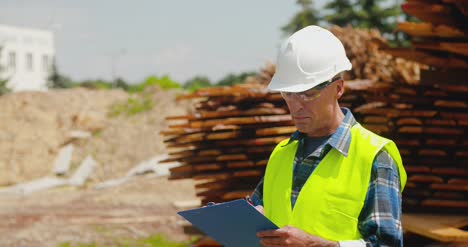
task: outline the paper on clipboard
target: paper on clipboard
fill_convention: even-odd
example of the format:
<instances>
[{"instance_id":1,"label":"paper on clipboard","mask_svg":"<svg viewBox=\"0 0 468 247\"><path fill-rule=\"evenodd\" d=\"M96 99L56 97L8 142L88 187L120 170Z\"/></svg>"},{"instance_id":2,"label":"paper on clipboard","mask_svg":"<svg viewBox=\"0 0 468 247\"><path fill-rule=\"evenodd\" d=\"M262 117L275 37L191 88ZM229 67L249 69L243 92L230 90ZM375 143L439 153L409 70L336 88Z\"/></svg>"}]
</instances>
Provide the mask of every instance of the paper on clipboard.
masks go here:
<instances>
[{"instance_id":1,"label":"paper on clipboard","mask_svg":"<svg viewBox=\"0 0 468 247\"><path fill-rule=\"evenodd\" d=\"M232 201L209 206L180 212L177 213L193 224L197 228L221 244L227 247L256 247L261 246L259 240L255 235L258 231L277 229L279 228L258 211L244 199L240 199Z\"/></svg>"}]
</instances>

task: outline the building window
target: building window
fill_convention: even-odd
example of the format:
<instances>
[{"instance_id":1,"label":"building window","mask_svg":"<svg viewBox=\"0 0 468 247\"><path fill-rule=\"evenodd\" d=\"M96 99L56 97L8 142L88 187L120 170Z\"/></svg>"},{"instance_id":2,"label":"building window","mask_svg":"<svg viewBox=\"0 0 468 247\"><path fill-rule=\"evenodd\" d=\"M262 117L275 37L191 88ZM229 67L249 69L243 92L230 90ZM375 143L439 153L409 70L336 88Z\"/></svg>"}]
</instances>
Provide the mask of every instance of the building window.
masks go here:
<instances>
[{"instance_id":1,"label":"building window","mask_svg":"<svg viewBox=\"0 0 468 247\"><path fill-rule=\"evenodd\" d=\"M32 71L33 69L33 57L32 53L27 53L26 56L26 67L28 71Z\"/></svg>"},{"instance_id":2,"label":"building window","mask_svg":"<svg viewBox=\"0 0 468 247\"><path fill-rule=\"evenodd\" d=\"M44 71L48 72L50 67L49 58L47 55L43 55L42 58L42 65L43 71Z\"/></svg>"},{"instance_id":3,"label":"building window","mask_svg":"<svg viewBox=\"0 0 468 247\"><path fill-rule=\"evenodd\" d=\"M15 69L16 67L16 53L14 52L9 52L8 61L8 67L11 69Z\"/></svg>"}]
</instances>

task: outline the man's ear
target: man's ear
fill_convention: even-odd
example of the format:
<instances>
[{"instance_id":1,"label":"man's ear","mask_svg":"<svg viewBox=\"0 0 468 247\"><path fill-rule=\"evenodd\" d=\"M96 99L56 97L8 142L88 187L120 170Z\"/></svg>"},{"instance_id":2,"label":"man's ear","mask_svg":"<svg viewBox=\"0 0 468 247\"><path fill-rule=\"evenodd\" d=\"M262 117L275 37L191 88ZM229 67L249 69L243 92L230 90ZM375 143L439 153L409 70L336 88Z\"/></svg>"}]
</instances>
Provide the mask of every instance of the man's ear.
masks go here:
<instances>
[{"instance_id":1,"label":"man's ear","mask_svg":"<svg viewBox=\"0 0 468 247\"><path fill-rule=\"evenodd\" d=\"M337 100L341 98L341 96L344 94L345 90L344 85L344 81L345 80L341 79L335 83L337 83L336 91L337 89L336 94L336 98Z\"/></svg>"}]
</instances>

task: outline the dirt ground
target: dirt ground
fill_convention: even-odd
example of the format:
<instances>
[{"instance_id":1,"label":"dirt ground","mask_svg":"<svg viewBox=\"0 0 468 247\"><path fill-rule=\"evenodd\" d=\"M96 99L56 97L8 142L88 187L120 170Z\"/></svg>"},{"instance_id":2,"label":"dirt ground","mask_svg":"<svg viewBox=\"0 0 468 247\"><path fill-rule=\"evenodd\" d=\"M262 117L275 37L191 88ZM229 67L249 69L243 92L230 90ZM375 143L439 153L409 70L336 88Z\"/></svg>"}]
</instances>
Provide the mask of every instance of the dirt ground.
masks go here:
<instances>
[{"instance_id":1,"label":"dirt ground","mask_svg":"<svg viewBox=\"0 0 468 247\"><path fill-rule=\"evenodd\" d=\"M173 180L149 174L133 178L130 182L111 188L99 190L92 188L96 184L108 180L122 178L131 169L140 163L153 157L167 153L162 136L158 133L167 127L166 116L185 114L191 107L191 102L177 102L175 99L182 91L166 91L151 87L139 94L129 94L121 90L92 90L80 88L61 90L51 90L47 92L23 92L6 94L0 97L0 189L49 176L55 176L52 171L59 150L68 143L72 143L74 147L70 171L63 177L69 178L83 159L90 154L96 160L97 165L84 187L62 187L25 195L9 195L0 193L0 246L30 247L57 246L61 243L95 243L99 246L116 246L115 239L130 238L143 238L160 233L170 240L185 241L191 237L184 234L181 224L184 220L175 213L179 210L172 204L177 201L188 201L196 199L193 180ZM130 115L126 114L127 107L134 107L136 102L144 102L149 99L153 108ZM84 131L90 133L91 137L84 139L72 139L69 134L73 131ZM117 108L121 114L112 115Z\"/></svg>"},{"instance_id":2,"label":"dirt ground","mask_svg":"<svg viewBox=\"0 0 468 247\"><path fill-rule=\"evenodd\" d=\"M191 237L184 234L182 224L186 222L175 213L179 210L174 206L174 202L196 200L193 181L188 179L182 180L171 180L161 177L157 178L151 175L135 178L122 186L101 190L78 190L74 188L61 188L32 194L27 196L9 195L0 195L0 246L57 246L61 243L95 243L99 246L114 246L116 239L129 238L143 238L160 233L172 241L188 241Z\"/></svg>"}]
</instances>

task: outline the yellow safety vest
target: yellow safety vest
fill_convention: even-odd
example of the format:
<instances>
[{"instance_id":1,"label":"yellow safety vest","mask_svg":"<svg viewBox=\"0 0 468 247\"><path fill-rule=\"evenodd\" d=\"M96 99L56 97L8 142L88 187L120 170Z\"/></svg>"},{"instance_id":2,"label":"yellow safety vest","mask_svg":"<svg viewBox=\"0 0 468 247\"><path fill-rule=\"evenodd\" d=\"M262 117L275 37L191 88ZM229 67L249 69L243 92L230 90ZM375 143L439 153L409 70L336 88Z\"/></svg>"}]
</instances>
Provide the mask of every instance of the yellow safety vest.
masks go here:
<instances>
[{"instance_id":1,"label":"yellow safety vest","mask_svg":"<svg viewBox=\"0 0 468 247\"><path fill-rule=\"evenodd\" d=\"M333 148L329 151L308 179L301 190L293 209L291 207L291 196L293 172L293 162L298 144L297 140L287 145L289 139L283 141L276 146L269 159L264 179L263 196L265 215L279 227L292 226L299 228L310 234L334 241L351 240L362 238L358 228L358 218L364 204L370 180L372 164L378 152L382 149L388 152L395 162L399 173L401 192L406 184L406 175L399 152L394 142L379 136L364 128L358 123L351 128L351 141L347 158Z\"/></svg>"}]
</instances>

